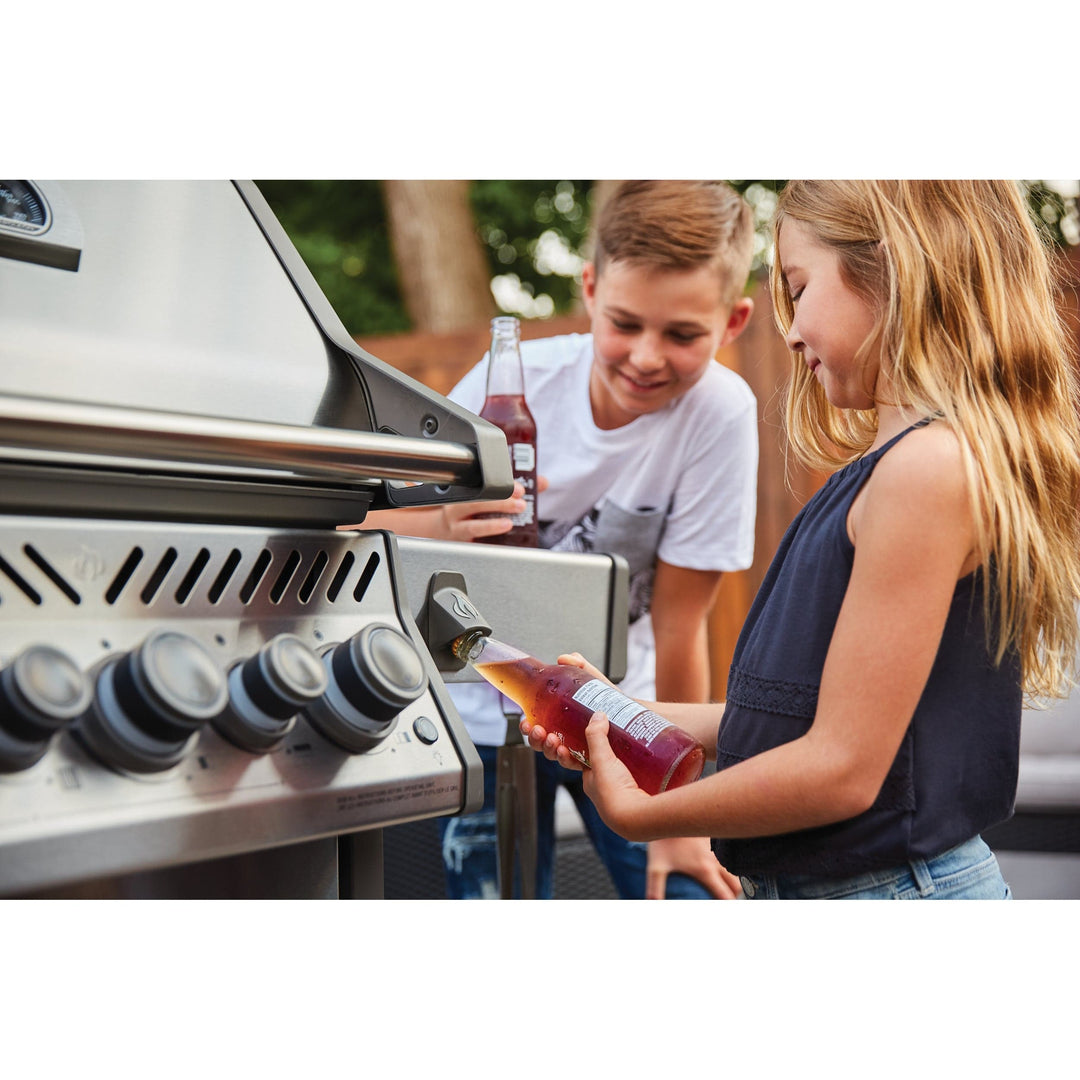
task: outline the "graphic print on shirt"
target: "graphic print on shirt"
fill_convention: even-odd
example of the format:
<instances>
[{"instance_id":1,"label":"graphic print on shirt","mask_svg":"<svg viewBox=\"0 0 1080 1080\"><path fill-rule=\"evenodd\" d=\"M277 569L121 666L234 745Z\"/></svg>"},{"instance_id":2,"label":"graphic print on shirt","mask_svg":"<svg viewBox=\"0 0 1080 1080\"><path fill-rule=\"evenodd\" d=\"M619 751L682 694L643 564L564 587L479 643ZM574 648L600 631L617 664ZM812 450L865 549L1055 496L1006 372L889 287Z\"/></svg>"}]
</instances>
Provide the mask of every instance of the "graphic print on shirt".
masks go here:
<instances>
[{"instance_id":1,"label":"graphic print on shirt","mask_svg":"<svg viewBox=\"0 0 1080 1080\"><path fill-rule=\"evenodd\" d=\"M632 511L621 507L608 498L575 522L540 522L540 547L552 550L620 555L627 561L629 569L629 622L633 623L650 610L657 554L665 523L666 508L645 506Z\"/></svg>"}]
</instances>

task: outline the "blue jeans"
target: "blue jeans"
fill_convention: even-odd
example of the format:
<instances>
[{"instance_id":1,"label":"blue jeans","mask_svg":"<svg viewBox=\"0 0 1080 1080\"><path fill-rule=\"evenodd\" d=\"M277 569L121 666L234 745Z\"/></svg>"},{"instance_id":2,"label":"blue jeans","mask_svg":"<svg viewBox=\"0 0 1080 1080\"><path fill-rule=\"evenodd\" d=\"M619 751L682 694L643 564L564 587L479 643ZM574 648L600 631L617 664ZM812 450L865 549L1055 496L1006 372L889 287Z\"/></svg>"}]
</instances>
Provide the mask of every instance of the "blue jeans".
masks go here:
<instances>
[{"instance_id":1,"label":"blue jeans","mask_svg":"<svg viewBox=\"0 0 1080 1080\"><path fill-rule=\"evenodd\" d=\"M929 860L914 860L897 868L869 872L845 879L824 879L811 875L748 875L741 878L744 896L757 899L1011 899L1012 893L1002 876L995 856L980 837L975 837Z\"/></svg>"},{"instance_id":2,"label":"blue jeans","mask_svg":"<svg viewBox=\"0 0 1080 1080\"><path fill-rule=\"evenodd\" d=\"M621 899L643 899L645 892L647 844L626 841L604 824L583 790L581 775L535 753L538 834L537 839L536 899L552 899L555 846L555 797L559 785L569 790L594 848L608 872ZM499 899L500 893L496 856L496 746L477 746L484 768L484 805L474 814L439 819L448 898L453 899ZM670 874L667 882L666 899L713 899L707 888L689 875ZM520 896L520 885L515 872L515 896Z\"/></svg>"}]
</instances>

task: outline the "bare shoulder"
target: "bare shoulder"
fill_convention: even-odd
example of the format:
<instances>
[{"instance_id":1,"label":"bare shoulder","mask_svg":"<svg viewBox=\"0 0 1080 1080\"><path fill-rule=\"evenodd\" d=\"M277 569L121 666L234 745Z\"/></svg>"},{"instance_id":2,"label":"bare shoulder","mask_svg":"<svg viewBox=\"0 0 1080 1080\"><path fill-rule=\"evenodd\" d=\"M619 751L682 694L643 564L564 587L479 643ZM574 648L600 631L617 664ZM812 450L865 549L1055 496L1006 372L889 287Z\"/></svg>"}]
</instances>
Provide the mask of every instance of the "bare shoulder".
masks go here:
<instances>
[{"instance_id":1,"label":"bare shoulder","mask_svg":"<svg viewBox=\"0 0 1080 1080\"><path fill-rule=\"evenodd\" d=\"M952 500L963 497L966 503L967 479L961 442L956 432L941 421L935 421L908 434L885 453L877 465L868 485L889 496L908 498L919 504L940 499Z\"/></svg>"},{"instance_id":2,"label":"bare shoulder","mask_svg":"<svg viewBox=\"0 0 1080 1080\"><path fill-rule=\"evenodd\" d=\"M850 536L857 545L868 540L889 559L899 562L928 557L932 549L951 560L959 559L966 570L971 568L970 556L974 545L974 526L962 445L956 433L939 421L910 432L881 457L849 517Z\"/></svg>"}]
</instances>

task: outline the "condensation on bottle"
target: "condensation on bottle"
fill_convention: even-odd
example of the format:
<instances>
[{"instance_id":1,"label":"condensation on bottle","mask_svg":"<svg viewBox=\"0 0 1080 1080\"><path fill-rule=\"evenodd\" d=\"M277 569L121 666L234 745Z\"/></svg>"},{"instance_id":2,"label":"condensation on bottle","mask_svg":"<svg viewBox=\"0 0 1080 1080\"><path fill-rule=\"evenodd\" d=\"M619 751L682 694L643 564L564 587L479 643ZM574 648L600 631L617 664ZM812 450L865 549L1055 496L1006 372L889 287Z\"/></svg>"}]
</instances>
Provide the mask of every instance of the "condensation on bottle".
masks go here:
<instances>
[{"instance_id":1,"label":"condensation on bottle","mask_svg":"<svg viewBox=\"0 0 1080 1080\"><path fill-rule=\"evenodd\" d=\"M524 376L520 346L520 321L514 316L501 316L492 319L485 402L478 415L502 430L506 438L514 478L524 489L525 509L513 518L513 525L507 533L483 538L478 542L527 547L539 547L537 508L537 428L525 398Z\"/></svg>"},{"instance_id":2,"label":"condensation on bottle","mask_svg":"<svg viewBox=\"0 0 1080 1080\"><path fill-rule=\"evenodd\" d=\"M527 721L559 735L566 748L587 767L588 763L585 729L594 712L604 712L610 720L609 741L616 756L625 764L640 788L653 795L697 780L703 771L706 755L704 746L687 732L627 696L607 682L571 665L547 664L518 649L479 632L464 634L453 643L454 654L520 707Z\"/></svg>"}]
</instances>

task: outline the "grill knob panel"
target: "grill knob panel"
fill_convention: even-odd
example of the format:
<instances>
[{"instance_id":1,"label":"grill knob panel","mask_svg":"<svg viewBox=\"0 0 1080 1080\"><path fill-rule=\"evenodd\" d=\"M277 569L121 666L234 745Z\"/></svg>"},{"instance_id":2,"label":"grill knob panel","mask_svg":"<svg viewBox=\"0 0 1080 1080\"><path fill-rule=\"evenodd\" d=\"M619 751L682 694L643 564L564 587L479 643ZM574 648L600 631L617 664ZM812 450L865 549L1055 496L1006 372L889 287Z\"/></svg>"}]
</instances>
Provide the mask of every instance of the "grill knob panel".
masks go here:
<instances>
[{"instance_id":1,"label":"grill knob panel","mask_svg":"<svg viewBox=\"0 0 1080 1080\"><path fill-rule=\"evenodd\" d=\"M32 645L22 651L0 674L0 772L15 772L31 767L44 756L55 733L86 710L91 702L92 690L89 678L65 652L48 645Z\"/></svg>"},{"instance_id":2,"label":"grill knob panel","mask_svg":"<svg viewBox=\"0 0 1080 1080\"><path fill-rule=\"evenodd\" d=\"M423 662L417 649L407 637L394 627L385 623L371 623L345 642L327 646L321 653L328 676L328 685L325 695L304 710L304 715L321 734L350 753L360 753L375 747L390 733L400 711L425 691L427 678Z\"/></svg>"},{"instance_id":3,"label":"grill knob panel","mask_svg":"<svg viewBox=\"0 0 1080 1080\"><path fill-rule=\"evenodd\" d=\"M229 700L225 673L210 652L197 639L175 630L157 630L150 634L138 648L119 657L108 657L96 671L94 704L72 727L73 734L104 764L135 772L157 772L170 768L182 759L204 724L220 714Z\"/></svg>"},{"instance_id":4,"label":"grill knob panel","mask_svg":"<svg viewBox=\"0 0 1080 1080\"><path fill-rule=\"evenodd\" d=\"M212 722L215 729L224 737L242 749L257 753L266 752L280 742L294 726L297 713L324 693L328 685L328 673L319 656L299 638L290 634L280 634L268 642L252 657L233 666L228 675L230 705Z\"/></svg>"}]
</instances>

